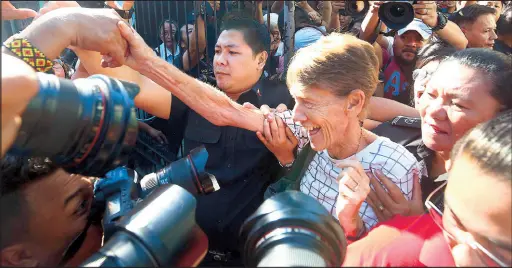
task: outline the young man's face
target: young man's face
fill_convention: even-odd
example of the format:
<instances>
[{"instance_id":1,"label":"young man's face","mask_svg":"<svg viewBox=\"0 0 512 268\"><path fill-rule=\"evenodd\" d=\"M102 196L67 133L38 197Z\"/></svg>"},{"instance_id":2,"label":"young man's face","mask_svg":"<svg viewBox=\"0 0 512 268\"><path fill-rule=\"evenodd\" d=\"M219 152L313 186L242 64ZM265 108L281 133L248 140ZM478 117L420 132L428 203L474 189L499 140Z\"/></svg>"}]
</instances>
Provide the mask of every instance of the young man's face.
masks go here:
<instances>
[{"instance_id":1,"label":"young man's face","mask_svg":"<svg viewBox=\"0 0 512 268\"><path fill-rule=\"evenodd\" d=\"M418 50L423 46L424 42L423 38L419 33L415 31L410 30L400 35L395 36L393 47L394 56L398 58L401 63L409 64L413 64L417 57Z\"/></svg>"},{"instance_id":2,"label":"young man's face","mask_svg":"<svg viewBox=\"0 0 512 268\"><path fill-rule=\"evenodd\" d=\"M251 47L247 44L241 31L235 30L225 30L220 34L215 47L215 54L213 62L214 72L218 87L229 95L234 94L240 94L248 90L257 82L261 75L267 58L267 52L262 52L255 55Z\"/></svg>"},{"instance_id":3,"label":"young man's face","mask_svg":"<svg viewBox=\"0 0 512 268\"><path fill-rule=\"evenodd\" d=\"M2 265L17 266L55 266L59 264L63 255L70 244L85 228L93 199L93 188L91 179L78 175L72 175L61 169L28 185L21 190L28 210L26 239L18 245L18 256L9 253L9 247L2 249Z\"/></svg>"},{"instance_id":4,"label":"young man's face","mask_svg":"<svg viewBox=\"0 0 512 268\"><path fill-rule=\"evenodd\" d=\"M496 30L496 23L495 18L493 14L488 14L478 17L477 20L472 24L467 24L462 26L461 29L464 33L468 41L468 48L488 48L492 49L494 45L494 41L497 39Z\"/></svg>"}]
</instances>

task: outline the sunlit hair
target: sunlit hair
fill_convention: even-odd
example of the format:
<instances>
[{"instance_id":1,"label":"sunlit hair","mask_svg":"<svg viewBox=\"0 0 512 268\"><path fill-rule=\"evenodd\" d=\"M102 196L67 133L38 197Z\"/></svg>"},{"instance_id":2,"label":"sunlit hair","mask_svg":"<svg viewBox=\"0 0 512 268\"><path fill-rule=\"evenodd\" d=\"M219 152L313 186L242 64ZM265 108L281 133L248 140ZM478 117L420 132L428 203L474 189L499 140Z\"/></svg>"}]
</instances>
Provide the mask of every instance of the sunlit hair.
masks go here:
<instances>
[{"instance_id":1,"label":"sunlit hair","mask_svg":"<svg viewBox=\"0 0 512 268\"><path fill-rule=\"evenodd\" d=\"M348 95L352 91L358 89L362 90L365 94L366 99L363 107L366 108L369 99L373 94L379 81L378 77L379 69L379 62L372 45L349 34L332 33L331 35L321 37L318 41L309 46L299 49L293 58L289 66L287 74L287 83L289 88L299 87L308 89L312 87L329 90L334 94L341 97ZM361 120L365 118L365 112L362 112L360 116Z\"/></svg>"}]
</instances>

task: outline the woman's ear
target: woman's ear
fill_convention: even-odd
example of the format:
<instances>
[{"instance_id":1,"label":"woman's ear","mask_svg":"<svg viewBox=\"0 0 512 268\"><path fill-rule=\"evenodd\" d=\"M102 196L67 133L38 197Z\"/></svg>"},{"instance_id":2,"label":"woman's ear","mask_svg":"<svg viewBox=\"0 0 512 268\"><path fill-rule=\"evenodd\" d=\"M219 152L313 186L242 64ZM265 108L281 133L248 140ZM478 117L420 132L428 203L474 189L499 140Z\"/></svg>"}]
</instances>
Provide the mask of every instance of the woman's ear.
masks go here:
<instances>
[{"instance_id":1,"label":"woman's ear","mask_svg":"<svg viewBox=\"0 0 512 268\"><path fill-rule=\"evenodd\" d=\"M350 92L347 97L347 110L348 112L353 114L359 116L359 115L363 109L366 99L365 95L363 91L359 89L357 89Z\"/></svg>"}]
</instances>

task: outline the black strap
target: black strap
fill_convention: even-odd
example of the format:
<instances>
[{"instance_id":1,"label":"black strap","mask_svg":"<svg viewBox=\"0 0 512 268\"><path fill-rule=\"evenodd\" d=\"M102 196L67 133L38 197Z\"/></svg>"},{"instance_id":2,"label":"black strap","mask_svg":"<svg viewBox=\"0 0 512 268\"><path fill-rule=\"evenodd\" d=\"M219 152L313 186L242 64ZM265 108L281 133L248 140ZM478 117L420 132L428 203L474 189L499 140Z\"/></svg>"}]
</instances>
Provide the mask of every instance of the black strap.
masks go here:
<instances>
[{"instance_id":1,"label":"black strap","mask_svg":"<svg viewBox=\"0 0 512 268\"><path fill-rule=\"evenodd\" d=\"M299 154L296 161L294 163L290 172L286 177L292 181L294 181L294 183L291 190L299 190L300 186L300 182L309 165L313 158L316 153L311 147L310 143L307 143L303 149Z\"/></svg>"}]
</instances>

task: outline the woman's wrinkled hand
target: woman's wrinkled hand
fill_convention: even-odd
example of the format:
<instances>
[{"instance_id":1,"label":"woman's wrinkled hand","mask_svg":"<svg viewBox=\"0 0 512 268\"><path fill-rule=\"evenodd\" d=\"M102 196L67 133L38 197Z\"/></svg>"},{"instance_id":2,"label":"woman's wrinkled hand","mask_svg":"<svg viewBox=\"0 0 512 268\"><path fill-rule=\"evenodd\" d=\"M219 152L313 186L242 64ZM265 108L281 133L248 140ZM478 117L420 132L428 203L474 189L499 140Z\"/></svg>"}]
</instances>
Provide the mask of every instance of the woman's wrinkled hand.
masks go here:
<instances>
[{"instance_id":1,"label":"woman's wrinkled hand","mask_svg":"<svg viewBox=\"0 0 512 268\"><path fill-rule=\"evenodd\" d=\"M339 221L348 236L355 236L362 227L360 223L359 211L362 204L366 199L370 191L370 180L368 176L365 172L360 162L354 158L341 161L337 164L337 166L344 169L339 175L338 187L339 193L336 206L336 212Z\"/></svg>"},{"instance_id":2,"label":"woman's wrinkled hand","mask_svg":"<svg viewBox=\"0 0 512 268\"><path fill-rule=\"evenodd\" d=\"M388 178L379 170L375 170L375 175L370 174L370 182L374 189L369 193L367 202L373 209L379 221L384 221L389 219L398 214L405 216L421 215L425 212L423 207L421 187L419 175L416 171L413 176L413 180L412 199L408 201L398 186Z\"/></svg>"}]
</instances>

